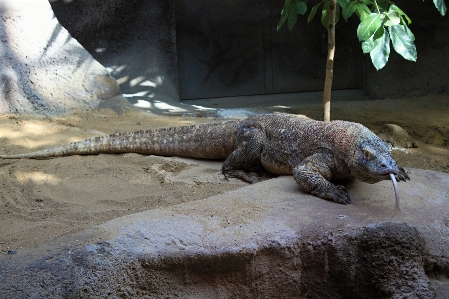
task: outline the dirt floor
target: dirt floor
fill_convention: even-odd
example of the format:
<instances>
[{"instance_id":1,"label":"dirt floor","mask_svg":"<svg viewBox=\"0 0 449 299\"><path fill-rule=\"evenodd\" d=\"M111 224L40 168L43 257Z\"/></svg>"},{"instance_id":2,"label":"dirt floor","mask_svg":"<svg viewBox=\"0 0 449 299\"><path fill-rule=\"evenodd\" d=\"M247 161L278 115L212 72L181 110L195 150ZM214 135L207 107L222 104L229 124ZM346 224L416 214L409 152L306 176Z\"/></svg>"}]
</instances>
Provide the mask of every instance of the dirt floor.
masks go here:
<instances>
[{"instance_id":1,"label":"dirt floor","mask_svg":"<svg viewBox=\"0 0 449 299\"><path fill-rule=\"evenodd\" d=\"M220 173L221 161L206 161L174 157L170 158L132 154L108 155L102 154L97 156L75 156L41 160L0 160L0 251L18 250L22 247L33 246L58 237L71 234L124 215L200 199L247 185L235 179L226 182ZM449 173L449 94L404 99L338 102L332 105L331 118L360 122L376 132L380 132L385 124L392 123L400 126L407 131L418 147L394 150L393 155L398 163L407 168L419 168ZM156 116L147 112L134 111L119 115L111 110L104 109L90 113L54 118L10 115L0 117L0 152L9 154L27 152L51 147L99 135L144 129L217 121L213 118L173 117ZM321 117L320 104L294 107L269 107L270 110L304 115L317 119Z\"/></svg>"}]
</instances>

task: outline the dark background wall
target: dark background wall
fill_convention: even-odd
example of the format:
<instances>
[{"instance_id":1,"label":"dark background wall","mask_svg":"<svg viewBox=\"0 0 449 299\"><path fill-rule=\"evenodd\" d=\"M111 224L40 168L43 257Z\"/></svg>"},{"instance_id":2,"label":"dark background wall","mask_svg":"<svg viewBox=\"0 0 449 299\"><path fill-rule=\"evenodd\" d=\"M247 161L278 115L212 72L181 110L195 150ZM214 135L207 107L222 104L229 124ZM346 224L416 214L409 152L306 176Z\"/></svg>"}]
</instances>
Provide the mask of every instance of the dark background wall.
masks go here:
<instances>
[{"instance_id":1,"label":"dark background wall","mask_svg":"<svg viewBox=\"0 0 449 299\"><path fill-rule=\"evenodd\" d=\"M308 26L302 22L291 31L284 29L277 33L276 28L283 5L283 1L275 0L230 0L226 1L212 0L175 0L179 89L181 98L186 99L258 94L265 94L321 90L324 84L325 68L327 53L327 32L319 21L312 25ZM334 87L338 89L359 88L360 56L357 38L354 33L356 29L356 22L340 22L337 42L340 50L336 52L335 71L339 75L335 77Z\"/></svg>"},{"instance_id":2,"label":"dark background wall","mask_svg":"<svg viewBox=\"0 0 449 299\"><path fill-rule=\"evenodd\" d=\"M152 100L175 99L188 99L245 95L270 94L321 90L324 84L325 64L327 52L327 34L317 17L312 24L306 25L306 17L299 17L297 24L291 33L285 28L277 33L276 27L283 4L283 0L194 0L141 0L85 1L75 0L69 3L61 0L50 1L58 21L101 63L111 69L113 76L117 79L124 94L132 94ZM413 21L411 28L416 37L419 58L416 63L405 60L392 50L390 60L384 69L376 71L371 63L369 55L362 54L356 35L357 21L355 17L346 22L342 18L336 27L337 33L334 82L333 89L361 89L372 98L397 97L443 92L447 91L449 80L449 19L441 17L431 1L411 0L399 0L396 5L403 8ZM318 1L308 1L309 9Z\"/></svg>"},{"instance_id":3,"label":"dark background wall","mask_svg":"<svg viewBox=\"0 0 449 299\"><path fill-rule=\"evenodd\" d=\"M391 48L390 58L385 68L377 72L371 63L369 55L363 55L362 72L362 88L369 96L377 98L411 96L435 93L447 92L449 84L449 15L442 17L436 9L432 1L410 0L399 0L394 2L405 11L412 21L410 27L416 38L415 42L418 53L418 58L416 62L411 62L407 61L400 56Z\"/></svg>"}]
</instances>

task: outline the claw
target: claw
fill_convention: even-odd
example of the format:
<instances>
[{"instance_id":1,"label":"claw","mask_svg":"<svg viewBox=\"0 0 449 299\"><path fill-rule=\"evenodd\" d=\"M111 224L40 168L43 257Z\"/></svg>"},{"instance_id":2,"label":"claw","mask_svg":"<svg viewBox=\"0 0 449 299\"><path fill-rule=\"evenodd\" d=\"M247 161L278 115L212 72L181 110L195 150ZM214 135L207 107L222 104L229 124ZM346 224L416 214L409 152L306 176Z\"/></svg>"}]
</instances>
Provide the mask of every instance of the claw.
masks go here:
<instances>
[{"instance_id":1,"label":"claw","mask_svg":"<svg viewBox=\"0 0 449 299\"><path fill-rule=\"evenodd\" d=\"M345 187L341 185L337 185L336 188L337 189L335 193L332 196L333 201L341 204L346 205L351 203L351 200L349 195L348 192Z\"/></svg>"},{"instance_id":2,"label":"claw","mask_svg":"<svg viewBox=\"0 0 449 299\"><path fill-rule=\"evenodd\" d=\"M397 183L398 182L402 181L406 182L407 180L403 175L399 174L397 175L394 176L394 177ZM410 180L409 178L408 180Z\"/></svg>"},{"instance_id":3,"label":"claw","mask_svg":"<svg viewBox=\"0 0 449 299\"><path fill-rule=\"evenodd\" d=\"M403 181L410 180L410 178L403 167L399 167L399 172L397 176L397 178L398 178Z\"/></svg>"},{"instance_id":4,"label":"claw","mask_svg":"<svg viewBox=\"0 0 449 299\"><path fill-rule=\"evenodd\" d=\"M253 172L250 172L248 173L242 170L229 170L224 173L226 181L227 179L228 181L230 177L235 178L237 178L241 180L249 183L252 184L259 182L259 178L257 174Z\"/></svg>"}]
</instances>

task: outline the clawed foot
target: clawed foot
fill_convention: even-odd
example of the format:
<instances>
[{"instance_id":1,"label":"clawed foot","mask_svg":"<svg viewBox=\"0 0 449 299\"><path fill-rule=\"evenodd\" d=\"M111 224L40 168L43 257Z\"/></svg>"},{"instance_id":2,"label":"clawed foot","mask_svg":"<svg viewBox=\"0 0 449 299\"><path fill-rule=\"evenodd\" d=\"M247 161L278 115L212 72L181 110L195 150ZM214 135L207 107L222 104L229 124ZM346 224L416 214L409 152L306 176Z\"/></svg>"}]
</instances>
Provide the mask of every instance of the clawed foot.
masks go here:
<instances>
[{"instance_id":1,"label":"clawed foot","mask_svg":"<svg viewBox=\"0 0 449 299\"><path fill-rule=\"evenodd\" d=\"M246 172L242 170L230 170L224 173L224 175L226 180L229 180L230 177L237 178L249 183L253 184L259 182L260 180L259 176L256 173L252 172Z\"/></svg>"},{"instance_id":2,"label":"clawed foot","mask_svg":"<svg viewBox=\"0 0 449 299\"><path fill-rule=\"evenodd\" d=\"M399 167L399 173L396 175L395 176L397 182L402 181L410 180L410 178L403 167Z\"/></svg>"},{"instance_id":3,"label":"clawed foot","mask_svg":"<svg viewBox=\"0 0 449 299\"><path fill-rule=\"evenodd\" d=\"M348 192L344 186L340 185L334 186L336 185L332 185L332 187L329 187L324 190L316 190L311 192L311 194L327 200L332 200L337 203L344 204L342 205L350 204L351 200Z\"/></svg>"}]
</instances>

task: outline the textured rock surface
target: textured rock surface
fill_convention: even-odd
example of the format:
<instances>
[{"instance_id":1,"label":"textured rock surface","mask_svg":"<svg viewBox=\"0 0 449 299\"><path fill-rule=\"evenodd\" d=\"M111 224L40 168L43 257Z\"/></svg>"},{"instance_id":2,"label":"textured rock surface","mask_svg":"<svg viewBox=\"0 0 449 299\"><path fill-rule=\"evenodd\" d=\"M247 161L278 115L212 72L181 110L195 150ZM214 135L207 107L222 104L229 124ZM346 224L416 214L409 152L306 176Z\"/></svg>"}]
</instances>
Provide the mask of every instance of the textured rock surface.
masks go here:
<instances>
[{"instance_id":1,"label":"textured rock surface","mask_svg":"<svg viewBox=\"0 0 449 299\"><path fill-rule=\"evenodd\" d=\"M395 124L385 124L382 128L378 135L382 139L388 143L393 147L410 148L418 148L418 142L411 137L403 128Z\"/></svg>"},{"instance_id":2,"label":"textured rock surface","mask_svg":"<svg viewBox=\"0 0 449 299\"><path fill-rule=\"evenodd\" d=\"M101 64L94 60L90 54L60 25L55 17L48 1L44 0L27 1L3 0L0 3L0 35L1 39L0 50L0 113L36 113L46 115L56 115L68 112L80 111L97 107L113 97L121 94L118 84ZM119 98L114 98L116 102L123 104Z\"/></svg>"},{"instance_id":3,"label":"textured rock surface","mask_svg":"<svg viewBox=\"0 0 449 299\"><path fill-rule=\"evenodd\" d=\"M13 254L5 254L0 257L0 285L4 298L46 298L50 297L79 298L150 297L217 298L446 298L449 294L449 216L447 187L449 183L449 175L416 169L411 171L412 182L400 184L402 200L402 214L394 210L393 191L388 181L373 185L355 182L347 185L354 198L353 205L343 206L300 193L292 177L280 177L203 200L161 209L157 209L116 219L83 233L56 240L38 247L20 250Z\"/></svg>"},{"instance_id":4,"label":"textured rock surface","mask_svg":"<svg viewBox=\"0 0 449 299\"><path fill-rule=\"evenodd\" d=\"M161 0L141 1L120 0L104 1L100 0L82 1L77 0L71 1L50 1L55 15L63 26L103 65L109 69L120 85L120 89L130 102L144 108L154 107L167 102L179 104L177 81L177 72L174 1Z\"/></svg>"}]
</instances>

